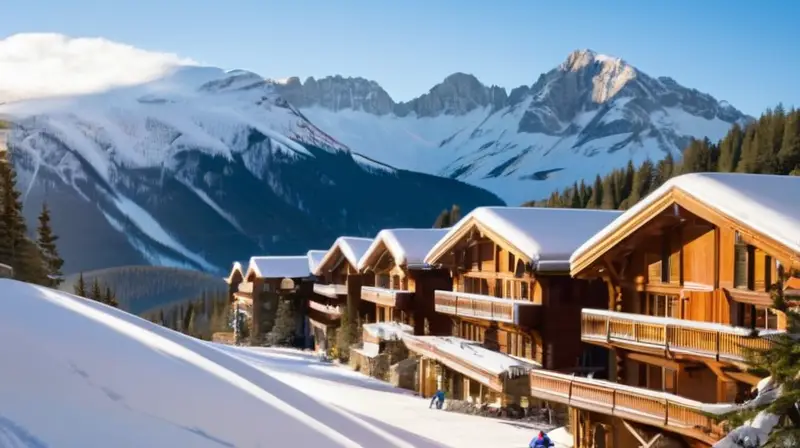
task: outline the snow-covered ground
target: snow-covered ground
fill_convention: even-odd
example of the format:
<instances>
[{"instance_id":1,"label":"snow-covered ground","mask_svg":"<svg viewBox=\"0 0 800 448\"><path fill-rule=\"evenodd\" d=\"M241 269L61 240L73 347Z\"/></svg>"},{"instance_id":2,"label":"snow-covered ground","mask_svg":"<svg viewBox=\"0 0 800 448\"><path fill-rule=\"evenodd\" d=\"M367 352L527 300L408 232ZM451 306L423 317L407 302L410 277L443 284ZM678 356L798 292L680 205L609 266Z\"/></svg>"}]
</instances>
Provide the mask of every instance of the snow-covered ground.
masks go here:
<instances>
[{"instance_id":1,"label":"snow-covered ground","mask_svg":"<svg viewBox=\"0 0 800 448\"><path fill-rule=\"evenodd\" d=\"M118 310L46 288L0 279L0 444L3 448L82 447L202 447L335 446L358 447L525 447L536 431L510 422L429 410L427 400L341 367L319 362L310 354L288 350L235 348L202 342L158 326Z\"/></svg>"}]
</instances>

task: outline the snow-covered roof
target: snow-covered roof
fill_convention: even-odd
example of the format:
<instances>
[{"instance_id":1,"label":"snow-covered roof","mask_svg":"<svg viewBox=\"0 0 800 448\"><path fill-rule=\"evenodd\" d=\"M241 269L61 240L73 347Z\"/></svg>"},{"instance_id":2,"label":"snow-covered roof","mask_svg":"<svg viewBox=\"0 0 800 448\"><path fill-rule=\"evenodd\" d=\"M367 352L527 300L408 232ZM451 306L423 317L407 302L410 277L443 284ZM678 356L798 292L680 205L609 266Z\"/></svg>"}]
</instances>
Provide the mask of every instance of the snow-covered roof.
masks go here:
<instances>
[{"instance_id":1,"label":"snow-covered roof","mask_svg":"<svg viewBox=\"0 0 800 448\"><path fill-rule=\"evenodd\" d=\"M233 263L232 268L229 274L225 279L226 283L231 283L233 280L234 275L238 272L244 277L245 273L245 270L244 265L247 263L238 262L238 261Z\"/></svg>"},{"instance_id":2,"label":"snow-covered roof","mask_svg":"<svg viewBox=\"0 0 800 448\"><path fill-rule=\"evenodd\" d=\"M425 257L430 249L443 237L447 234L450 228L440 229L433 229L429 228L419 229L403 228L399 229L385 229L380 231L367 251L361 258L358 264L358 269L362 272L379 254L379 248L383 245L391 254L397 265L411 266L424 264Z\"/></svg>"},{"instance_id":3,"label":"snow-covered roof","mask_svg":"<svg viewBox=\"0 0 800 448\"><path fill-rule=\"evenodd\" d=\"M309 250L307 254L309 270L312 274L316 273L317 269L321 262L327 252L326 250Z\"/></svg>"},{"instance_id":4,"label":"snow-covered roof","mask_svg":"<svg viewBox=\"0 0 800 448\"><path fill-rule=\"evenodd\" d=\"M791 194L800 191L800 176L790 176L732 173L693 173L674 177L666 182L577 248L569 261L573 263L593 247L611 235L650 205L675 189L679 190L720 213L763 235L767 235L796 253L800 254L800 209L797 197Z\"/></svg>"},{"instance_id":5,"label":"snow-covered roof","mask_svg":"<svg viewBox=\"0 0 800 448\"><path fill-rule=\"evenodd\" d=\"M425 258L426 262L432 264L437 262L443 250L451 245L475 224L487 229L506 241L522 254L528 257L539 271L568 270L570 256L582 243L622 214L622 211L550 208L520 207L479 207L460 220L430 251Z\"/></svg>"},{"instance_id":6,"label":"snow-covered roof","mask_svg":"<svg viewBox=\"0 0 800 448\"><path fill-rule=\"evenodd\" d=\"M374 241L370 238L351 237L343 236L336 239L331 247L317 266L317 270L313 272L316 276L322 274L321 270L325 268L329 263L333 262L337 252L342 254L351 266L357 268L360 259Z\"/></svg>"},{"instance_id":7,"label":"snow-covered roof","mask_svg":"<svg viewBox=\"0 0 800 448\"><path fill-rule=\"evenodd\" d=\"M382 322L367 324L363 324L363 329L372 336L384 340L399 340L404 333L413 333L413 328L409 325L391 321L389 322Z\"/></svg>"},{"instance_id":8,"label":"snow-covered roof","mask_svg":"<svg viewBox=\"0 0 800 448\"><path fill-rule=\"evenodd\" d=\"M246 276L249 276L252 271L259 278L300 278L309 277L311 274L309 267L309 258L306 254L302 256L260 256L251 258Z\"/></svg>"},{"instance_id":9,"label":"snow-covered roof","mask_svg":"<svg viewBox=\"0 0 800 448\"><path fill-rule=\"evenodd\" d=\"M495 375L511 372L512 369L526 371L536 368L542 367L533 361L511 356L507 354L485 348L480 343L456 337L444 336L415 336L404 333L403 338L422 342L454 357Z\"/></svg>"}]
</instances>

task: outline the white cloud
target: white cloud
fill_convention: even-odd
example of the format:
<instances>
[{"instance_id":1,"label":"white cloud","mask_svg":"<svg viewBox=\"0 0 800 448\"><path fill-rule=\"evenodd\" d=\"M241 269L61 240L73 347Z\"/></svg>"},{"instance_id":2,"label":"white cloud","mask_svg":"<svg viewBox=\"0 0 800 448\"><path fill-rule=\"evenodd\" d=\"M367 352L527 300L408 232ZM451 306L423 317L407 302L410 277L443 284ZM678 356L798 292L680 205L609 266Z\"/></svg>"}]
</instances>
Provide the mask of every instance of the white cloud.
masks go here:
<instances>
[{"instance_id":1,"label":"white cloud","mask_svg":"<svg viewBox=\"0 0 800 448\"><path fill-rule=\"evenodd\" d=\"M15 34L0 41L0 101L4 101L98 92L114 87L139 84L159 78L179 66L198 65L194 60L182 58L175 54L148 51L100 38L75 38L53 33Z\"/></svg>"}]
</instances>

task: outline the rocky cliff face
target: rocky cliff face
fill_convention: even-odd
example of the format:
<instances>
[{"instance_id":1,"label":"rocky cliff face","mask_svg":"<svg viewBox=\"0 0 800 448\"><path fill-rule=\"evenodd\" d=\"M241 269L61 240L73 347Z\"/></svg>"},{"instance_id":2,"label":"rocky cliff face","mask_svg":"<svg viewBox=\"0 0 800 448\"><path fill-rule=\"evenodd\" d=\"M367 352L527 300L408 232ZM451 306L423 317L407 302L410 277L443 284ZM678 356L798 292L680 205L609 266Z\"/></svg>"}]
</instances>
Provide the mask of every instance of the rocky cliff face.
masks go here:
<instances>
[{"instance_id":1,"label":"rocky cliff face","mask_svg":"<svg viewBox=\"0 0 800 448\"><path fill-rule=\"evenodd\" d=\"M351 148L394 165L463 180L492 190L512 204L546 196L553 190L625 165L628 160L661 159L669 152L678 157L691 138L721 138L734 122L743 123L750 119L732 106L709 95L683 86L669 77L651 77L619 58L600 55L587 49L572 52L559 66L543 74L532 85L516 87L508 93L504 88L484 85L472 75L461 73L453 74L421 96L405 103L395 103L377 83L363 79L327 78L319 82L278 86L278 90L306 115ZM288 90L303 99L294 103ZM336 114L344 109L352 109L356 114ZM330 98L340 98L332 108Z\"/></svg>"}]
</instances>

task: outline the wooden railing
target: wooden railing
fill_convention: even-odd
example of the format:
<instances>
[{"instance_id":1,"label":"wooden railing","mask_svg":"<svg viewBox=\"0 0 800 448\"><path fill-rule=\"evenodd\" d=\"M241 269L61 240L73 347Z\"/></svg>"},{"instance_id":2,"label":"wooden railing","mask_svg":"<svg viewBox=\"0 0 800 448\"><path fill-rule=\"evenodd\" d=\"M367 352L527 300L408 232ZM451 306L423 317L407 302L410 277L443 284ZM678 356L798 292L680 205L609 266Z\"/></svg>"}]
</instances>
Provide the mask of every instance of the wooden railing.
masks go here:
<instances>
[{"instance_id":1,"label":"wooden railing","mask_svg":"<svg viewBox=\"0 0 800 448\"><path fill-rule=\"evenodd\" d=\"M675 395L598 380L574 376L543 370L533 370L530 374L532 396L612 416L656 426L662 427L712 443L722 437L722 430L715 420L703 411L706 404Z\"/></svg>"},{"instance_id":2,"label":"wooden railing","mask_svg":"<svg viewBox=\"0 0 800 448\"><path fill-rule=\"evenodd\" d=\"M623 343L650 348L662 348L666 351L689 354L721 360L745 361L748 350L762 350L770 347L771 342L768 338L753 336L749 329L721 324L701 322L671 318L654 317L628 313L583 309L582 314L581 338L587 342Z\"/></svg>"},{"instance_id":3,"label":"wooden railing","mask_svg":"<svg viewBox=\"0 0 800 448\"><path fill-rule=\"evenodd\" d=\"M333 317L340 317L341 313L341 308L337 306L336 307L327 305L311 300L309 302L309 308Z\"/></svg>"},{"instance_id":4,"label":"wooden railing","mask_svg":"<svg viewBox=\"0 0 800 448\"><path fill-rule=\"evenodd\" d=\"M498 298L476 294L439 290L435 290L435 312L457 316L470 317L517 324L526 320L523 315L530 314L522 309L534 311L540 306L528 301Z\"/></svg>"},{"instance_id":5,"label":"wooden railing","mask_svg":"<svg viewBox=\"0 0 800 448\"><path fill-rule=\"evenodd\" d=\"M313 285L313 289L316 294L322 295L328 297L334 298L338 296L347 296L347 285L343 284L320 284L316 283Z\"/></svg>"},{"instance_id":6,"label":"wooden railing","mask_svg":"<svg viewBox=\"0 0 800 448\"><path fill-rule=\"evenodd\" d=\"M361 291L361 299L381 305L386 306L395 307L399 309L405 309L409 307L413 298L414 293L406 290L399 290L376 287L368 286L362 286Z\"/></svg>"}]
</instances>

